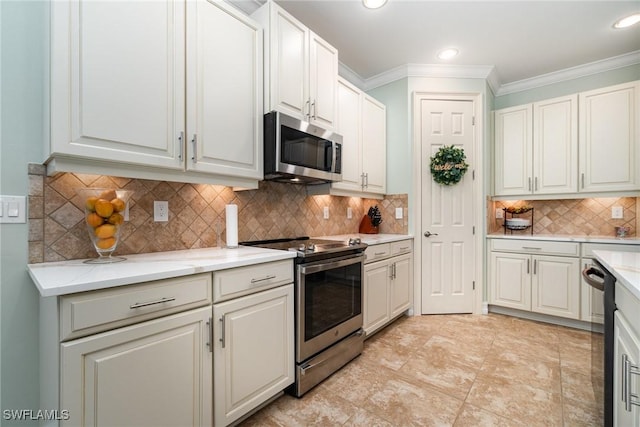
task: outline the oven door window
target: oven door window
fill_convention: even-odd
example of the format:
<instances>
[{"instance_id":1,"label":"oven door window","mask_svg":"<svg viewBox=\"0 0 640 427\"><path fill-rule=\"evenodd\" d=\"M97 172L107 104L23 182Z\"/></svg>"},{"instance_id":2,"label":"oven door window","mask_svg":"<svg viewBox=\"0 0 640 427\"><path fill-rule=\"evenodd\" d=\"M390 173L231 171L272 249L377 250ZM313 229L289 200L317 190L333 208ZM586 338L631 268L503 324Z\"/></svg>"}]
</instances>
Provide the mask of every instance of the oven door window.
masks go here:
<instances>
[{"instance_id":1,"label":"oven door window","mask_svg":"<svg viewBox=\"0 0 640 427\"><path fill-rule=\"evenodd\" d=\"M303 167L330 172L332 168L332 142L282 125L281 130L281 162Z\"/></svg>"},{"instance_id":2,"label":"oven door window","mask_svg":"<svg viewBox=\"0 0 640 427\"><path fill-rule=\"evenodd\" d=\"M361 299L362 293L362 266L360 262L346 266L305 275L304 304L304 330L305 341L309 341L315 337L353 317L361 314L362 303Z\"/></svg>"}]
</instances>

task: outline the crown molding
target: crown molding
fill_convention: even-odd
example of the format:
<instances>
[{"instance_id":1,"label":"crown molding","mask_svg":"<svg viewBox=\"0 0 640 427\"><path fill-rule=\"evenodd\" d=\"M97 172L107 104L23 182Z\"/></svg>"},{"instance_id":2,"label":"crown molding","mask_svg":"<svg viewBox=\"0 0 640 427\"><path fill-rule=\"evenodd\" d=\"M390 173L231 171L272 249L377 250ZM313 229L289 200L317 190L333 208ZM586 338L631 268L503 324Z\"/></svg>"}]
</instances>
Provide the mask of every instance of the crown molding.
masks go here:
<instances>
[{"instance_id":1,"label":"crown molding","mask_svg":"<svg viewBox=\"0 0 640 427\"><path fill-rule=\"evenodd\" d=\"M364 79L354 71L340 61L339 65L339 74L343 77L362 90L367 91L406 77L457 78L474 78L485 79L494 95L498 96L523 91L616 69L640 63L640 50L633 52L573 67L510 83L502 84L494 66L466 66L431 64L407 64L393 68L370 78Z\"/></svg>"},{"instance_id":2,"label":"crown molding","mask_svg":"<svg viewBox=\"0 0 640 427\"><path fill-rule=\"evenodd\" d=\"M494 93L497 96L533 89L548 85L591 75L623 67L640 63L640 50L633 52L565 69L545 74L535 77L501 85Z\"/></svg>"}]
</instances>

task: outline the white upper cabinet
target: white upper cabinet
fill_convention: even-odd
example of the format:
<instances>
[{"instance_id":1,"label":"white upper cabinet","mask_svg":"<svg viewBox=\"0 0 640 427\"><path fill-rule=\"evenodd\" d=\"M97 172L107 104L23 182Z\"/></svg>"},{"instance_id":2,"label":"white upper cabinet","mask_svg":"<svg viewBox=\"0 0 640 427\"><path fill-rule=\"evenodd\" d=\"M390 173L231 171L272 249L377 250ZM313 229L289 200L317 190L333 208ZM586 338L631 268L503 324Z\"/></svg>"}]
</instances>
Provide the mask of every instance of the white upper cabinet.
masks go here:
<instances>
[{"instance_id":1,"label":"white upper cabinet","mask_svg":"<svg viewBox=\"0 0 640 427\"><path fill-rule=\"evenodd\" d=\"M265 45L267 51L265 67L265 111L277 110L294 117L333 131L335 125L338 66L338 51L332 46L311 31L298 20L270 0L254 13L253 17L263 24L268 39Z\"/></svg>"},{"instance_id":2,"label":"white upper cabinet","mask_svg":"<svg viewBox=\"0 0 640 427\"><path fill-rule=\"evenodd\" d=\"M538 194L571 193L577 191L577 165L578 151L577 110L578 100L576 95L533 103L533 193Z\"/></svg>"},{"instance_id":3,"label":"white upper cabinet","mask_svg":"<svg viewBox=\"0 0 640 427\"><path fill-rule=\"evenodd\" d=\"M185 44L185 8L183 1L130 2L82 1L56 1L51 3L51 140L50 151L52 155L66 155L178 169L183 169L183 163L179 158L179 135L184 130L185 112L185 79L184 66Z\"/></svg>"},{"instance_id":4,"label":"white upper cabinet","mask_svg":"<svg viewBox=\"0 0 640 427\"><path fill-rule=\"evenodd\" d=\"M623 191L640 189L640 149L638 145L640 141L640 81L628 83L586 92L580 94L580 191L588 192L603 191Z\"/></svg>"},{"instance_id":5,"label":"white upper cabinet","mask_svg":"<svg viewBox=\"0 0 640 427\"><path fill-rule=\"evenodd\" d=\"M495 111L494 115L495 167L495 196L519 195L571 193L577 191L577 96L574 95Z\"/></svg>"},{"instance_id":6,"label":"white upper cabinet","mask_svg":"<svg viewBox=\"0 0 640 427\"><path fill-rule=\"evenodd\" d=\"M262 142L262 31L259 25L221 0L167 0L147 2L115 2L80 0L51 2L51 138L47 153L50 172L65 170L178 181L225 183L229 185L256 184L262 177L262 160L259 148Z\"/></svg>"},{"instance_id":7,"label":"white upper cabinet","mask_svg":"<svg viewBox=\"0 0 640 427\"><path fill-rule=\"evenodd\" d=\"M384 195L386 191L386 107L378 101L364 93L343 78L338 77L338 94L336 130L343 137L342 160L342 181L332 183L331 193L338 195L366 195L371 196Z\"/></svg>"},{"instance_id":8,"label":"white upper cabinet","mask_svg":"<svg viewBox=\"0 0 640 427\"><path fill-rule=\"evenodd\" d=\"M187 145L187 169L203 172L262 179L263 163L263 108L263 44L262 27L256 22L221 1L198 0L194 2L187 2L189 13L188 40L194 42L188 46L187 61L187 134L190 139Z\"/></svg>"}]
</instances>

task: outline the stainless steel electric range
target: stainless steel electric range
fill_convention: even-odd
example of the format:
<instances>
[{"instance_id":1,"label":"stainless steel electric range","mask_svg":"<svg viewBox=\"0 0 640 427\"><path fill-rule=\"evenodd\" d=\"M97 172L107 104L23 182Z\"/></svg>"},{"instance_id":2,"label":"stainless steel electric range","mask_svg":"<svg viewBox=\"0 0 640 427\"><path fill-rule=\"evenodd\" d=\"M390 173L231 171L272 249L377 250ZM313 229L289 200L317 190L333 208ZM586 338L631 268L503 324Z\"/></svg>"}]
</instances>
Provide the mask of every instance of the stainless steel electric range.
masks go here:
<instances>
[{"instance_id":1,"label":"stainless steel electric range","mask_svg":"<svg viewBox=\"0 0 640 427\"><path fill-rule=\"evenodd\" d=\"M282 250L295 251L297 255L294 266L295 288L296 378L295 382L287 391L299 397L321 382L361 353L364 343L362 304L363 298L364 252L367 245L356 238L343 241L312 239L308 237L292 238L244 242L240 244Z\"/></svg>"}]
</instances>

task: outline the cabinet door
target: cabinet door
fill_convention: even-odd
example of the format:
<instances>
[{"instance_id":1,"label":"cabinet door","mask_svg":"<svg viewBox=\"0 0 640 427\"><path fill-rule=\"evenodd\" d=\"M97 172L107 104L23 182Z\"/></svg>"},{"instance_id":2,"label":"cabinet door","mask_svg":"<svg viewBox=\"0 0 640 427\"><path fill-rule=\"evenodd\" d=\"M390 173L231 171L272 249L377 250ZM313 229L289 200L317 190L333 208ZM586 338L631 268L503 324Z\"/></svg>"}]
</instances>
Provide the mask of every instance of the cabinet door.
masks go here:
<instances>
[{"instance_id":1,"label":"cabinet door","mask_svg":"<svg viewBox=\"0 0 640 427\"><path fill-rule=\"evenodd\" d=\"M219 0L199 0L188 3L187 76L187 168L192 170L223 175L262 179L263 162L262 158L263 106L263 77L262 28L254 21L227 3Z\"/></svg>"},{"instance_id":2,"label":"cabinet door","mask_svg":"<svg viewBox=\"0 0 640 427\"><path fill-rule=\"evenodd\" d=\"M390 285L390 318L393 318L410 308L412 300L412 290L413 286L412 275L412 255L405 255L393 259L393 267L394 277Z\"/></svg>"},{"instance_id":3,"label":"cabinet door","mask_svg":"<svg viewBox=\"0 0 640 427\"><path fill-rule=\"evenodd\" d=\"M627 375L625 367L623 363L623 355L626 355L630 365L640 368L640 338L634 334L624 315L617 311L615 315L614 340L615 345L614 350L614 402L613 406L614 418L614 425L624 427L640 427L640 406L631 404L629 412L625 404L625 399L630 399L635 402L640 403L640 375L636 374ZM628 394L624 393L623 385L626 380L630 380L628 384L629 390ZM631 395L635 395L632 399Z\"/></svg>"},{"instance_id":4,"label":"cabinet door","mask_svg":"<svg viewBox=\"0 0 640 427\"><path fill-rule=\"evenodd\" d=\"M362 153L363 171L365 174L365 192L369 192L379 194L385 194L386 190L386 110L385 106L367 95L363 94L362 107Z\"/></svg>"},{"instance_id":5,"label":"cabinet door","mask_svg":"<svg viewBox=\"0 0 640 427\"><path fill-rule=\"evenodd\" d=\"M490 276L491 288L490 300L491 304L523 310L531 310L531 257L527 255L496 252L491 252Z\"/></svg>"},{"instance_id":6,"label":"cabinet door","mask_svg":"<svg viewBox=\"0 0 640 427\"><path fill-rule=\"evenodd\" d=\"M532 261L532 311L557 316L575 319L579 319L580 315L580 266L579 259L549 256L533 256Z\"/></svg>"},{"instance_id":7,"label":"cabinet door","mask_svg":"<svg viewBox=\"0 0 640 427\"><path fill-rule=\"evenodd\" d=\"M389 294L390 266L387 261L383 261L365 265L364 300L363 313L364 317L363 324L364 332L368 335L384 325L390 319L389 314Z\"/></svg>"},{"instance_id":8,"label":"cabinet door","mask_svg":"<svg viewBox=\"0 0 640 427\"><path fill-rule=\"evenodd\" d=\"M306 120L309 107L308 81L309 77L309 31L303 24L275 4L271 4L270 35L270 97L268 111L276 109L301 120Z\"/></svg>"},{"instance_id":9,"label":"cabinet door","mask_svg":"<svg viewBox=\"0 0 640 427\"><path fill-rule=\"evenodd\" d=\"M80 0L76 1L56 1L51 3L51 131L50 154L155 166L183 170L184 164L180 156L180 132L184 131L185 113L184 109L185 89L184 61L185 55L185 2L180 0L152 2L117 2Z\"/></svg>"},{"instance_id":10,"label":"cabinet door","mask_svg":"<svg viewBox=\"0 0 640 427\"><path fill-rule=\"evenodd\" d=\"M214 401L215 426L226 426L260 405L294 382L294 328L293 283L219 304L214 304Z\"/></svg>"},{"instance_id":11,"label":"cabinet door","mask_svg":"<svg viewBox=\"0 0 640 427\"><path fill-rule=\"evenodd\" d=\"M515 195L530 194L532 190L532 104L494 111L494 163L495 195Z\"/></svg>"},{"instance_id":12,"label":"cabinet door","mask_svg":"<svg viewBox=\"0 0 640 427\"><path fill-rule=\"evenodd\" d=\"M580 127L579 131L580 149L580 191L615 191L636 190L640 188L638 168L640 167L640 150L638 146L640 139L640 111L639 104L640 81L600 89L579 94Z\"/></svg>"},{"instance_id":13,"label":"cabinet door","mask_svg":"<svg viewBox=\"0 0 640 427\"><path fill-rule=\"evenodd\" d=\"M577 106L577 95L547 100L533 104L533 145L534 149L533 160L534 181L533 186L533 192L537 194L572 193L577 192L578 137Z\"/></svg>"},{"instance_id":14,"label":"cabinet door","mask_svg":"<svg viewBox=\"0 0 640 427\"><path fill-rule=\"evenodd\" d=\"M331 188L362 192L362 164L361 131L360 91L344 79L339 78L337 90L338 95L336 128L338 133L343 136L342 155L343 160L342 167L342 181L333 183Z\"/></svg>"},{"instance_id":15,"label":"cabinet door","mask_svg":"<svg viewBox=\"0 0 640 427\"><path fill-rule=\"evenodd\" d=\"M329 130L333 130L335 126L336 116L336 99L338 68L338 51L332 46L315 34L310 33L310 49L309 54L310 58L309 95L311 103L309 113L310 117L309 121L316 124L321 127Z\"/></svg>"},{"instance_id":16,"label":"cabinet door","mask_svg":"<svg viewBox=\"0 0 640 427\"><path fill-rule=\"evenodd\" d=\"M61 344L61 393L60 408L68 409L71 418L60 425L107 426L122 426L126 425L147 426L171 425L190 426L212 425L212 354L209 349L211 310L210 306L114 330Z\"/></svg>"}]
</instances>

